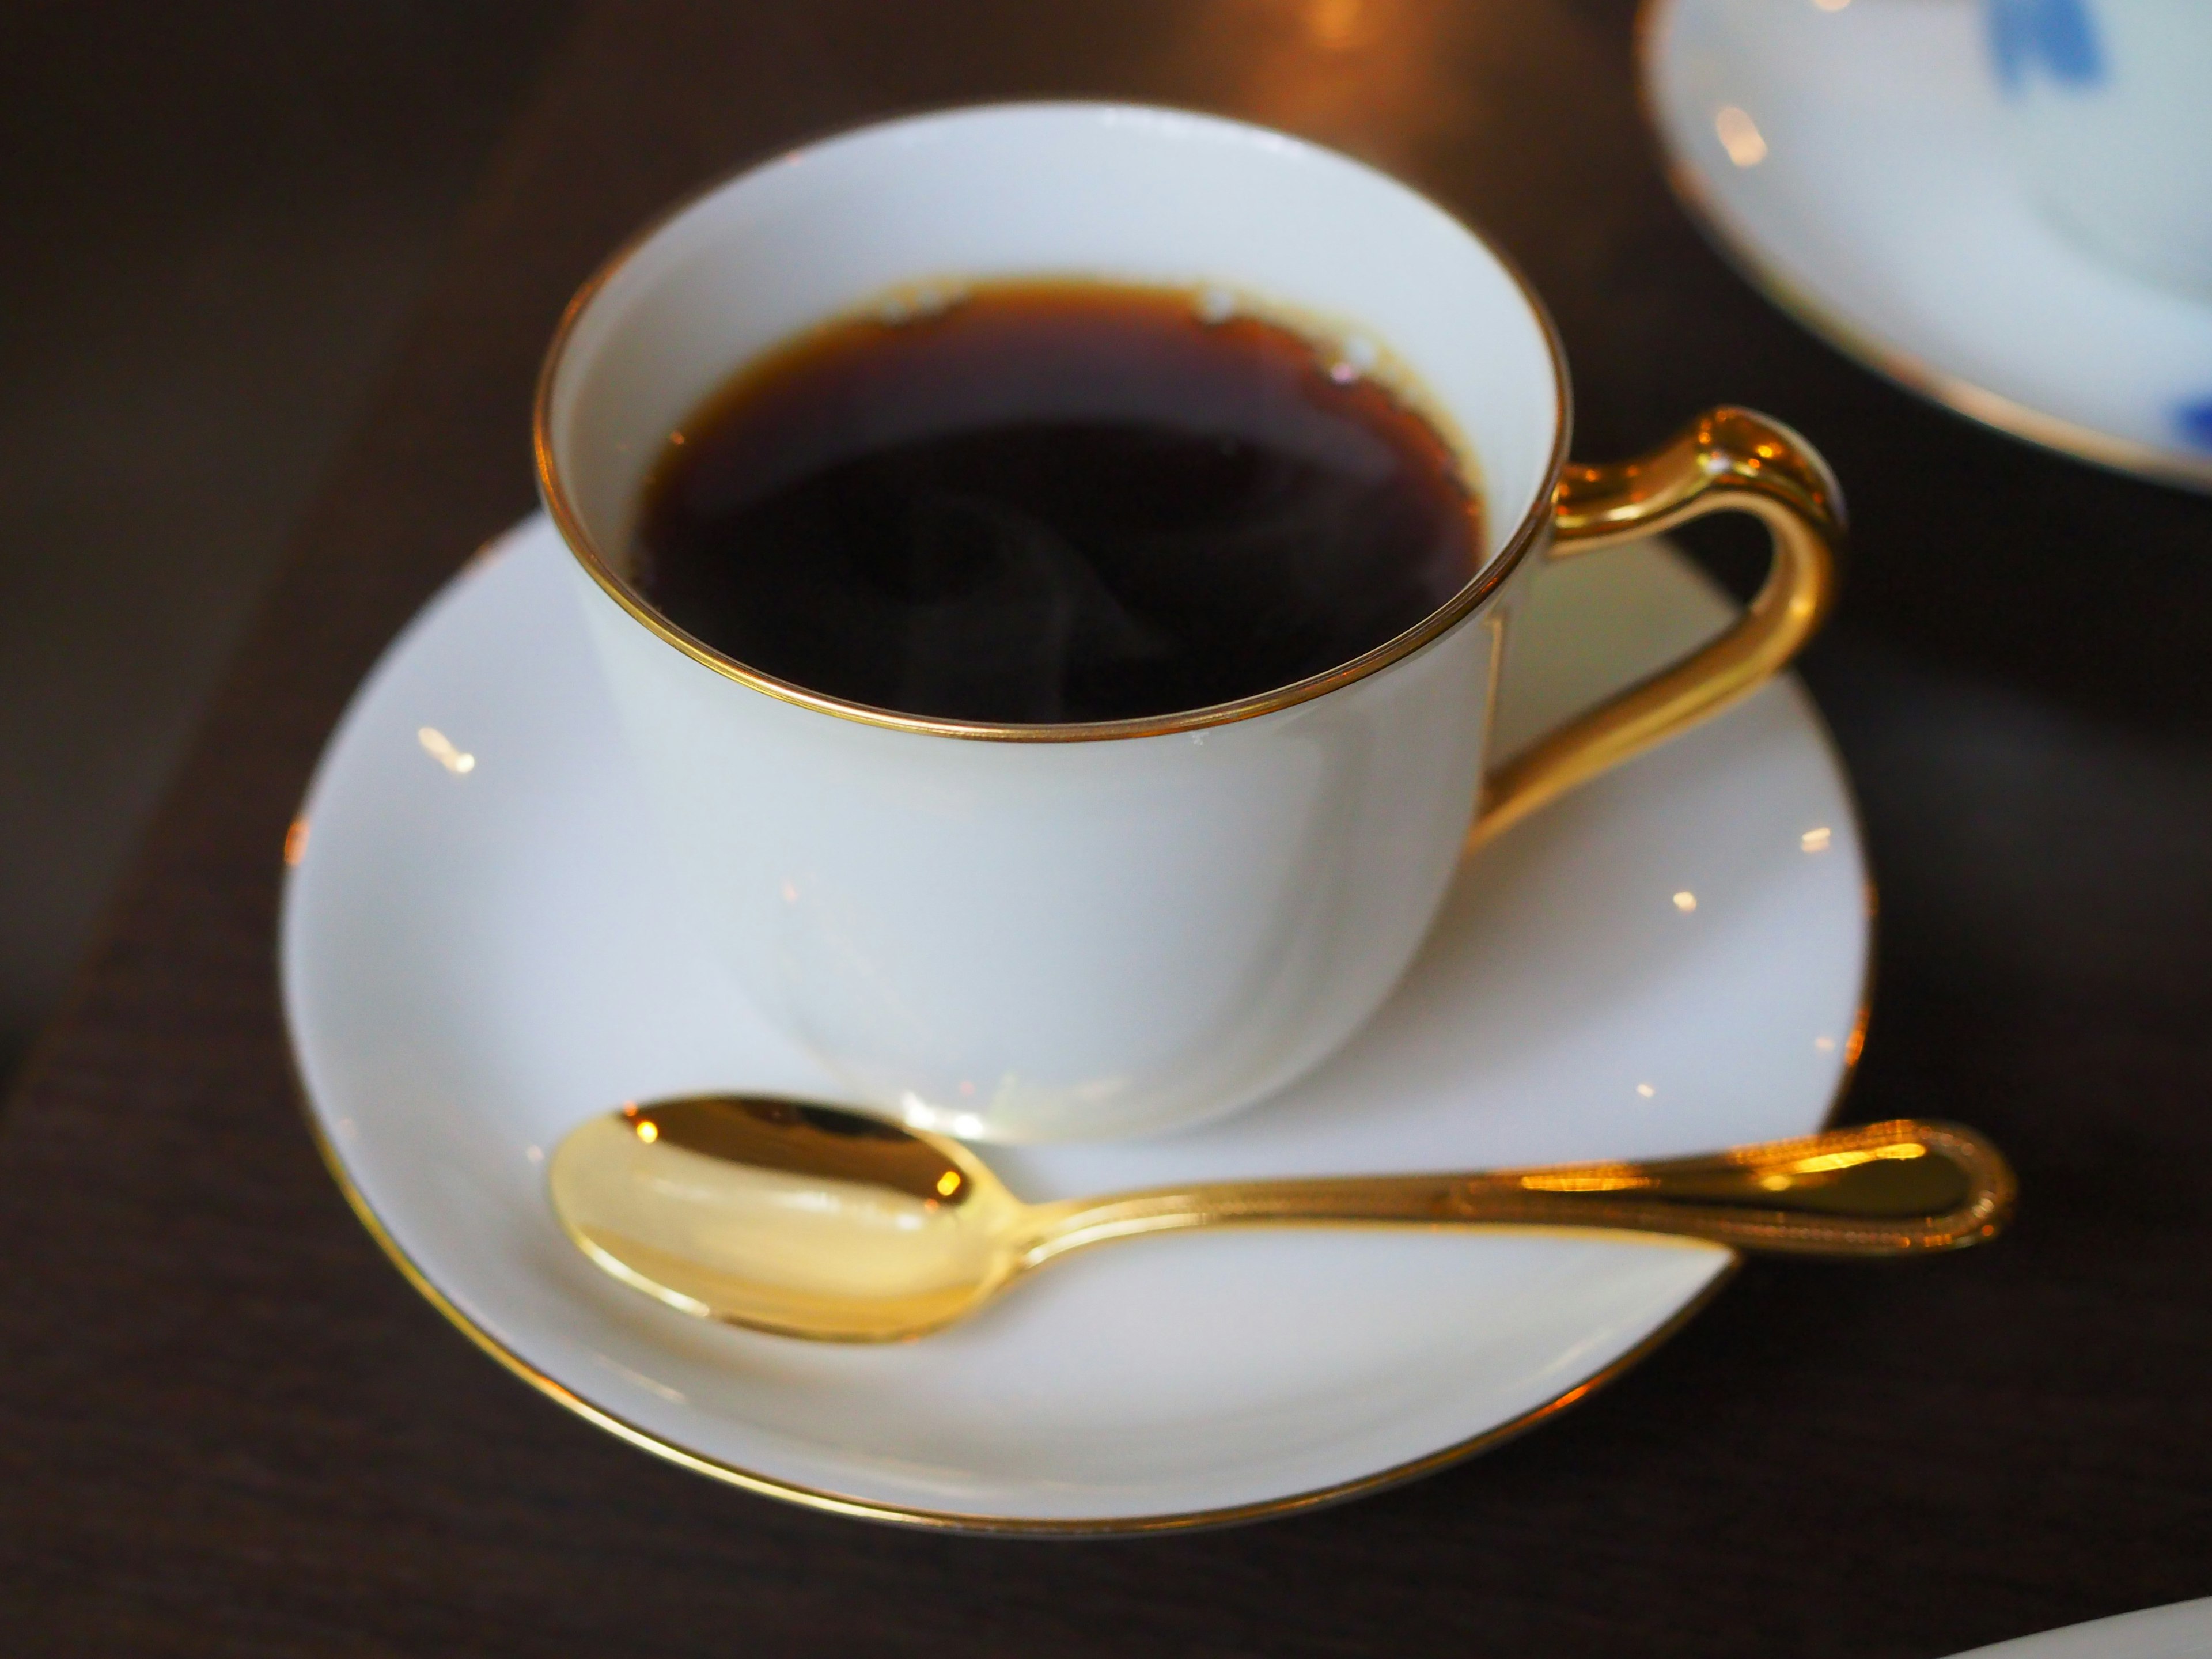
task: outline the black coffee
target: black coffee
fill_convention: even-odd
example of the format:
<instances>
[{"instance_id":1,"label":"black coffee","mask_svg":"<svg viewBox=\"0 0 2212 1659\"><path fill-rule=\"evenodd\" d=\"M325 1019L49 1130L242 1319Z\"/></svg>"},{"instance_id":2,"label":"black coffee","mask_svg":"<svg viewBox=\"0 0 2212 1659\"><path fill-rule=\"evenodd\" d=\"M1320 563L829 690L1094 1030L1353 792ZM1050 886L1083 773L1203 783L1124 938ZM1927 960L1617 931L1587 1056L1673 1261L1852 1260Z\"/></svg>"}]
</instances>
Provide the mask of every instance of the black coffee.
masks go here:
<instances>
[{"instance_id":1,"label":"black coffee","mask_svg":"<svg viewBox=\"0 0 2212 1659\"><path fill-rule=\"evenodd\" d=\"M633 576L642 592L681 629L744 665L816 691L885 710L1001 723L1091 721L1189 710L1271 690L1344 663L1416 623L1468 583L1482 548L1479 503L1438 434L1387 391L1285 328L1243 315L1208 322L1191 294L1106 284L1027 282L978 288L927 315L841 321L806 336L744 372L685 422L647 487Z\"/></svg>"}]
</instances>

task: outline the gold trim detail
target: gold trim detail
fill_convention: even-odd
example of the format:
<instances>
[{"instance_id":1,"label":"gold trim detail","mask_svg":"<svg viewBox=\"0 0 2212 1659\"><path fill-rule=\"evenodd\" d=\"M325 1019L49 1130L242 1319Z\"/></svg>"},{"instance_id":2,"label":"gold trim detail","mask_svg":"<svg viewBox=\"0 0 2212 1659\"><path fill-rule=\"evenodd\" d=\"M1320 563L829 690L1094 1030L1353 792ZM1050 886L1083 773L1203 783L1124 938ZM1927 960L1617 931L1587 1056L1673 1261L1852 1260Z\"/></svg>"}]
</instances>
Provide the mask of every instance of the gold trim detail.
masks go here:
<instances>
[{"instance_id":1,"label":"gold trim detail","mask_svg":"<svg viewBox=\"0 0 2212 1659\"><path fill-rule=\"evenodd\" d=\"M777 1479L692 1452L584 1399L532 1364L453 1304L398 1245L348 1174L295 1075L295 1085L310 1133L326 1168L356 1218L409 1285L472 1344L520 1380L578 1416L636 1448L690 1471L759 1495L839 1516L976 1535L1104 1536L1218 1528L1337 1504L1413 1480L1520 1436L1620 1377L1669 1340L1708 1304L1741 1267L1741 1257L1732 1251L1715 1277L1652 1332L1608 1364L1524 1414L1446 1448L1367 1476L1282 1498L1208 1510L1138 1516L1054 1519L999 1516L879 1504Z\"/></svg>"},{"instance_id":2,"label":"gold trim detail","mask_svg":"<svg viewBox=\"0 0 2212 1659\"><path fill-rule=\"evenodd\" d=\"M1833 601L1835 561L1844 535L1841 492L1826 463L1803 438L1772 418L1724 406L1699 416L1670 441L1641 459L1601 466L1569 465L1556 488L1557 533L1547 551L1555 559L1656 535L1692 519L1723 511L1745 511L1766 525L1774 550L1767 579L1750 605L1728 629L1681 661L1620 691L1538 742L1489 777L1468 844L1479 844L1565 792L1731 706L1781 671L1820 625Z\"/></svg>"},{"instance_id":3,"label":"gold trim detail","mask_svg":"<svg viewBox=\"0 0 2212 1659\"><path fill-rule=\"evenodd\" d=\"M1742 1264L1735 1252L1708 1284L1630 1350L1562 1393L1520 1416L1414 1460L1366 1476L1287 1497L1206 1510L1129 1517L1022 1519L881 1504L790 1482L693 1453L581 1397L525 1359L455 1304L399 1245L355 1182L317 1114L293 1044L287 1012L288 1052L295 1101L323 1164L356 1220L407 1284L471 1344L523 1382L592 1425L637 1449L704 1477L764 1497L829 1513L933 1531L976 1535L1105 1537L1224 1528L1323 1507L1370 1495L1429 1475L1523 1435L1626 1374L1683 1329L1719 1294ZM1855 1079L1871 1013L1879 907L1871 874L1865 878L1861 984L1838 1077L1818 1127L1832 1125ZM1855 847L1866 843L1857 806L1845 789ZM1814 725L1840 776L1845 775L1818 719ZM295 822L307 823L308 803L303 800Z\"/></svg>"},{"instance_id":4,"label":"gold trim detail","mask_svg":"<svg viewBox=\"0 0 2212 1659\"><path fill-rule=\"evenodd\" d=\"M1659 142L1668 183L1708 241L1730 266L1786 314L1855 360L1906 390L1978 424L2075 459L2161 483L2200 491L2212 491L2212 459L2197 460L2180 452L2112 434L2040 410L1934 367L1834 312L1760 253L1758 240L1741 218L1722 204L1684 155L1677 153L1655 100L1657 45L1669 11L1682 0L1642 0L1634 29L1639 99L1647 123Z\"/></svg>"},{"instance_id":5,"label":"gold trim detail","mask_svg":"<svg viewBox=\"0 0 2212 1659\"><path fill-rule=\"evenodd\" d=\"M622 576L590 536L568 493L554 457L550 430L553 388L570 337L593 300L657 234L707 198L755 171L758 162L739 167L685 197L643 226L616 250L570 300L549 345L538 377L532 410L532 449L540 495L567 548L599 586L624 611L665 641L719 674L788 703L855 722L920 734L1000 742L1073 742L1152 737L1197 730L1267 714L1321 696L1367 677L1441 637L1495 593L1551 526L1549 490L1541 487L1506 542L1466 586L1416 625L1346 663L1281 688L1237 701L1163 716L1050 725L988 723L911 715L825 696L762 672L720 653L660 616ZM1563 347L1548 311L1523 273L1486 234L1433 201L1491 258L1513 283L1542 337L1552 373L1557 415L1544 477L1555 480L1565 465L1571 428L1571 392ZM1158 106L1075 100L1017 100L989 107L1139 109L1182 115L1200 113ZM814 143L918 118L911 115L827 133Z\"/></svg>"}]
</instances>

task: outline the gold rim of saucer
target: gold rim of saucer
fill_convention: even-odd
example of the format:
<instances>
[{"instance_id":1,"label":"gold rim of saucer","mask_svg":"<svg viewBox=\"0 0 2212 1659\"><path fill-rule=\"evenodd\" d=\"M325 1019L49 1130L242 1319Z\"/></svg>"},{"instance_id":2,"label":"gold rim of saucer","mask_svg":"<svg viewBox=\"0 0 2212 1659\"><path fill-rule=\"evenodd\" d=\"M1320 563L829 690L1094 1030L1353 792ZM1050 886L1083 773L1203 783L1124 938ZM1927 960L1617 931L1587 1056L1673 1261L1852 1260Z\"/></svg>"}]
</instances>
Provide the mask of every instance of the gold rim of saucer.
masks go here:
<instances>
[{"instance_id":1,"label":"gold rim of saucer","mask_svg":"<svg viewBox=\"0 0 2212 1659\"><path fill-rule=\"evenodd\" d=\"M979 1535L1100 1536L1218 1528L1347 1501L1426 1475L1525 1432L1625 1374L1678 1333L1719 1293L1742 1264L1734 1253L1712 1279L1640 1342L1602 1369L1522 1415L1452 1445L1375 1474L1282 1498L1203 1510L1117 1517L1041 1518L928 1510L873 1502L778 1479L687 1449L583 1398L533 1365L450 1300L399 1246L350 1177L317 1118L295 1069L293 1087L319 1155L356 1219L411 1287L480 1350L546 1397L623 1442L685 1469L759 1495L825 1512L927 1529Z\"/></svg>"},{"instance_id":2,"label":"gold rim of saucer","mask_svg":"<svg viewBox=\"0 0 2212 1659\"><path fill-rule=\"evenodd\" d=\"M1626 1374L1686 1328L1730 1282L1742 1259L1735 1255L1709 1283L1626 1353L1520 1415L1417 1458L1345 1481L1242 1504L1124 1516L1041 1518L931 1510L878 1502L793 1482L693 1451L584 1398L530 1362L448 1297L398 1243L354 1180L316 1110L295 1045L289 1039L285 1054L293 1097L323 1164L356 1220L408 1285L469 1341L520 1380L573 1413L629 1445L694 1473L763 1497L824 1512L931 1531L995 1536L1101 1537L1212 1529L1265 1520L1361 1498L1437 1473L1528 1431ZM1878 890L1869 872L1862 890L1866 947L1850 1028L1843 1045L1841 1068L1816 1128L1831 1127L1855 1080L1870 1020L1880 914ZM289 828L280 853L286 878L306 852L309 821L303 799ZM1846 787L1844 801L1857 845L1867 844L1856 798Z\"/></svg>"},{"instance_id":3,"label":"gold rim of saucer","mask_svg":"<svg viewBox=\"0 0 2212 1659\"><path fill-rule=\"evenodd\" d=\"M1656 141L1668 185L1708 244L1752 287L1807 331L1903 388L1979 425L2074 459L2154 483L2198 491L2212 491L2212 459L2197 460L2179 451L2112 434L2039 410L1936 368L1839 314L1763 257L1749 228L1720 201L1686 157L1676 152L1656 102L1656 83L1658 39L1681 0L1641 0L1634 26L1638 99L1646 125Z\"/></svg>"},{"instance_id":4,"label":"gold rim of saucer","mask_svg":"<svg viewBox=\"0 0 2212 1659\"><path fill-rule=\"evenodd\" d=\"M661 230L702 200L755 171L769 158L757 156L691 191L647 221L617 247L569 300L543 359L533 399L532 430L535 472L545 507L570 554L617 605L665 641L724 677L788 703L862 724L920 734L1000 742L1054 743L1155 737L1225 725L1295 706L1364 678L1436 640L1479 609L1505 581L1553 522L1553 487L1540 488L1502 548L1465 586L1415 625L1346 663L1275 690L1232 702L1158 716L1053 725L981 722L913 715L823 695L750 667L706 644L660 615L619 574L589 535L567 493L554 458L550 428L552 388L568 343L582 314L609 282ZM1140 110L1246 127L1373 171L1444 213L1498 264L1525 303L1544 342L1557 398L1553 441L1544 476L1554 484L1566 462L1572 424L1571 388L1559 333L1542 301L1518 266L1486 235L1459 214L1402 180L1322 145L1211 112L1106 100L1021 100L942 106L834 128L775 153L787 159L836 138L932 116L980 109Z\"/></svg>"},{"instance_id":5,"label":"gold rim of saucer","mask_svg":"<svg viewBox=\"0 0 2212 1659\"><path fill-rule=\"evenodd\" d=\"M408 1284L477 1348L538 1392L617 1439L688 1470L759 1495L820 1511L924 1529L981 1535L1108 1536L1220 1528L1327 1506L1372 1494L1435 1473L1530 1431L1622 1376L1677 1334L1719 1294L1742 1265L1735 1253L1707 1284L1628 1352L1526 1413L1425 1455L1369 1474L1284 1497L1206 1510L1127 1516L1042 1518L932 1510L875 1502L786 1480L690 1450L580 1396L528 1361L449 1299L400 1246L352 1179L318 1117L294 1060L293 1092L322 1161L357 1220ZM1829 1127L1855 1074L1869 1011L1872 949L1840 1076L1820 1127ZM1875 920L1871 886L1867 915L1870 933Z\"/></svg>"}]
</instances>

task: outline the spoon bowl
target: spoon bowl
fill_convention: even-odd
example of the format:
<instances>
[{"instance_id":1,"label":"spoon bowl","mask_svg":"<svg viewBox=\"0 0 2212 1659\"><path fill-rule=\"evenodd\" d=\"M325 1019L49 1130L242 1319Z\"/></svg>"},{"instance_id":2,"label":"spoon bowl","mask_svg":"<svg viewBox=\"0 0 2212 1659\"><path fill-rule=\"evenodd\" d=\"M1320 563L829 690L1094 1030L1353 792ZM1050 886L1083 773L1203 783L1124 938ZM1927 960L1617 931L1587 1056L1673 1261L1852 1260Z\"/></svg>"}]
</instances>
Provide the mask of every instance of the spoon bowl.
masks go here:
<instances>
[{"instance_id":1,"label":"spoon bowl","mask_svg":"<svg viewBox=\"0 0 2212 1659\"><path fill-rule=\"evenodd\" d=\"M1899 1121L1680 1159L1480 1172L1209 1183L1038 1205L1023 1203L972 1151L953 1140L836 1107L765 1096L726 1094L630 1105L579 1125L557 1148L548 1171L553 1206L568 1235L591 1260L616 1278L688 1314L819 1340L882 1341L922 1335L972 1312L1025 1272L1073 1249L1139 1234L1206 1225L1351 1224L1592 1230L1711 1242L1744 1249L1833 1256L1891 1255L1960 1248L1996 1236L2009 1216L2016 1186L2000 1152L1976 1132L1950 1124Z\"/></svg>"},{"instance_id":2,"label":"spoon bowl","mask_svg":"<svg viewBox=\"0 0 2212 1659\"><path fill-rule=\"evenodd\" d=\"M550 1170L555 1206L573 1241L609 1273L690 1313L767 1329L836 1340L884 1340L947 1324L992 1295L1019 1271L1024 1206L981 1161L958 1144L836 1108L769 1097L706 1097L634 1106L587 1121L562 1140Z\"/></svg>"}]
</instances>

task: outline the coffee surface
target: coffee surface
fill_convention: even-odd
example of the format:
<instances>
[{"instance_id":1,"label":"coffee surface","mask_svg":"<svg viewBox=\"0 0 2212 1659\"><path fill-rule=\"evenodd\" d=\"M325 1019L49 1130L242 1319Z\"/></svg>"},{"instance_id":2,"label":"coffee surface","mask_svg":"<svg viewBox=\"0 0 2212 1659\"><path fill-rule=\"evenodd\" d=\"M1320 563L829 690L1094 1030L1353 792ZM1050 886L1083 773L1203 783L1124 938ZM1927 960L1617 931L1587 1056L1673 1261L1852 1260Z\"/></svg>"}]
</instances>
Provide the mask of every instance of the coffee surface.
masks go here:
<instances>
[{"instance_id":1,"label":"coffee surface","mask_svg":"<svg viewBox=\"0 0 2212 1659\"><path fill-rule=\"evenodd\" d=\"M1418 623L1469 581L1482 556L1480 505L1448 446L1423 418L1328 347L1267 320L1208 307L1204 295L1103 283L1034 282L981 286L926 311L841 320L807 334L741 373L673 434L645 489L631 574L641 592L680 629L744 665L823 695L906 714L1008 724L1091 721L1173 714L1261 694L1344 664Z\"/></svg>"}]
</instances>

